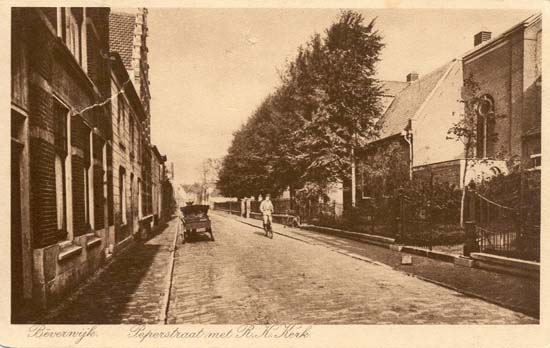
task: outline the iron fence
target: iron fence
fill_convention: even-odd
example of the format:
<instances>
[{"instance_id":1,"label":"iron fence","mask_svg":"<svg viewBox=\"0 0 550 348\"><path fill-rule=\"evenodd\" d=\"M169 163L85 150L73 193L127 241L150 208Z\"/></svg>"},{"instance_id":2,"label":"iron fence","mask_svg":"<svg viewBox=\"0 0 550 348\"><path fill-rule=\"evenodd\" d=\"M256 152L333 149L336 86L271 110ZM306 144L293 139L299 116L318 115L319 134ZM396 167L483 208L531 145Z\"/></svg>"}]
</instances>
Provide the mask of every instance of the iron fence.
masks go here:
<instances>
[{"instance_id":1,"label":"iron fence","mask_svg":"<svg viewBox=\"0 0 550 348\"><path fill-rule=\"evenodd\" d=\"M398 211L399 231L396 231L396 235L401 243L424 247L431 250L435 242L433 229L434 225L431 201L427 199L415 199L403 194L398 194Z\"/></svg>"},{"instance_id":2,"label":"iron fence","mask_svg":"<svg viewBox=\"0 0 550 348\"><path fill-rule=\"evenodd\" d=\"M213 205L214 210L219 210L224 211L230 214L236 215L240 215L241 213L241 204L240 202L232 201L228 201L224 202L214 202L214 207Z\"/></svg>"},{"instance_id":3,"label":"iron fence","mask_svg":"<svg viewBox=\"0 0 550 348\"><path fill-rule=\"evenodd\" d=\"M536 261L540 261L540 226L525 218L521 204L517 207L511 207L502 205L488 198L473 190L467 190L466 211L468 220L474 223L474 237L476 241L478 250L487 253Z\"/></svg>"}]
</instances>

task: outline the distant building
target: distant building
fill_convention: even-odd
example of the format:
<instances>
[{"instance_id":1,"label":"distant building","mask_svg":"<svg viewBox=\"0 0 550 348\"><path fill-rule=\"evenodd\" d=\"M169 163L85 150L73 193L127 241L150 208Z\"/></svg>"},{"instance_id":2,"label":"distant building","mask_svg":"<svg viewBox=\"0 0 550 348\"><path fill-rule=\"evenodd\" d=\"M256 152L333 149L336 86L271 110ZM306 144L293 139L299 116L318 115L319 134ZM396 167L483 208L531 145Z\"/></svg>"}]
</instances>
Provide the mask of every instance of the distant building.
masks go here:
<instances>
[{"instance_id":1,"label":"distant building","mask_svg":"<svg viewBox=\"0 0 550 348\"><path fill-rule=\"evenodd\" d=\"M168 179L166 172L165 164L167 159L166 156L161 155L157 147L153 146L151 150L152 154L152 204L153 208L154 224L157 225L166 218L166 214L165 210L169 208L169 203L167 195L170 197L171 193L166 191L167 189L166 182L167 184Z\"/></svg>"}]
</instances>

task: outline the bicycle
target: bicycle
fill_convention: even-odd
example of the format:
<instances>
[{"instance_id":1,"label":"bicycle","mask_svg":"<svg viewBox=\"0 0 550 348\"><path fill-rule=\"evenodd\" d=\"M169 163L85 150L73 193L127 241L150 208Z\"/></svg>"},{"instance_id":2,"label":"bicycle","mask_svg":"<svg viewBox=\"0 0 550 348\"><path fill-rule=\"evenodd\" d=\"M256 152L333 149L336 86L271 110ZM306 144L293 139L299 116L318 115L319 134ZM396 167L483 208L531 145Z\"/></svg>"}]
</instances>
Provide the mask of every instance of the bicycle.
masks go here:
<instances>
[{"instance_id":1,"label":"bicycle","mask_svg":"<svg viewBox=\"0 0 550 348\"><path fill-rule=\"evenodd\" d=\"M271 216L269 215L267 215L268 219L267 218L267 223L264 223L264 230L266 234L266 237L269 237L271 240L273 237L273 233L271 223Z\"/></svg>"}]
</instances>

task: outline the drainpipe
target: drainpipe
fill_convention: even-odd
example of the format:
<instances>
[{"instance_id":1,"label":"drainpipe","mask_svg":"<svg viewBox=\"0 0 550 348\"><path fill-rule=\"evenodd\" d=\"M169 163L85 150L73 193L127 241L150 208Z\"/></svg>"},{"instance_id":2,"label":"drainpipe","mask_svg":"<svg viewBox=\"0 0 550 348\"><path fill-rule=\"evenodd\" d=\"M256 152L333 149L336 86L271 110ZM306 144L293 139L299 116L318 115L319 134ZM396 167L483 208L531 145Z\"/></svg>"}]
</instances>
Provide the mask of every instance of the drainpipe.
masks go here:
<instances>
[{"instance_id":1,"label":"drainpipe","mask_svg":"<svg viewBox=\"0 0 550 348\"><path fill-rule=\"evenodd\" d=\"M401 134L409 146L409 175L411 181L413 177L413 152L412 131L412 121L410 118L406 127L401 133Z\"/></svg>"}]
</instances>

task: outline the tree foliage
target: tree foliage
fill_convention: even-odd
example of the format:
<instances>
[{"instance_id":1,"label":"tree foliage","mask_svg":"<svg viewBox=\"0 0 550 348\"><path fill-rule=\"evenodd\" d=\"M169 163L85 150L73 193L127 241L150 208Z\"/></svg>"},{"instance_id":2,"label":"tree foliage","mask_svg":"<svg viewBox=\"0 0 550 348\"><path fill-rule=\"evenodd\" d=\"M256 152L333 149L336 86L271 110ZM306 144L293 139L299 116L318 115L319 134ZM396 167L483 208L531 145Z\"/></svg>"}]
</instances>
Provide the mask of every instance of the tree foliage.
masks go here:
<instances>
[{"instance_id":1,"label":"tree foliage","mask_svg":"<svg viewBox=\"0 0 550 348\"><path fill-rule=\"evenodd\" d=\"M352 148L363 145L379 133L378 122L382 109L379 97L382 88L374 77L376 64L383 45L381 37L374 27L374 20L366 24L362 15L353 11L343 11L337 20L325 31L324 35L316 34L303 46L299 48L296 58L288 64L281 77L281 86L272 94L266 98L250 118L234 135L234 139L222 164L218 185L224 195L242 197L265 192L278 193L288 187L292 190L304 187L324 188L331 183L341 180L350 168Z\"/></svg>"}]
</instances>

